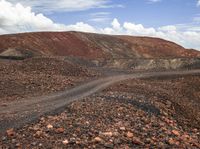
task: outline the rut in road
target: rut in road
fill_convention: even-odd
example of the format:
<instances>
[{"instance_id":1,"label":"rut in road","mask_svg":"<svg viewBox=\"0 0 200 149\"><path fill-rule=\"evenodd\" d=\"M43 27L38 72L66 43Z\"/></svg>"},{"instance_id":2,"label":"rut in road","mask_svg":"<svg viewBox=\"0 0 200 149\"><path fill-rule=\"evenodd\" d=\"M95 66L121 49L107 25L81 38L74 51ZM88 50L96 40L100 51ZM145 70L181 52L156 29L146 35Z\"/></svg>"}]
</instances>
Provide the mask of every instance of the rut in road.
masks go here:
<instances>
[{"instance_id":1,"label":"rut in road","mask_svg":"<svg viewBox=\"0 0 200 149\"><path fill-rule=\"evenodd\" d=\"M27 100L22 100L18 102L13 102L9 103L6 107L1 107L0 110L0 133L4 133L7 129L12 128L19 128L23 126L28 123L38 120L38 118L47 114L53 114L61 112L66 106L68 104L74 101L79 100L91 95L104 89L113 84L123 80L135 78L144 78L164 76L183 75L196 74L200 74L200 70L190 70L186 71L179 71L157 72L148 72L129 74L119 75L97 79L87 83L81 85L69 90L57 93L47 96L34 98Z\"/></svg>"}]
</instances>

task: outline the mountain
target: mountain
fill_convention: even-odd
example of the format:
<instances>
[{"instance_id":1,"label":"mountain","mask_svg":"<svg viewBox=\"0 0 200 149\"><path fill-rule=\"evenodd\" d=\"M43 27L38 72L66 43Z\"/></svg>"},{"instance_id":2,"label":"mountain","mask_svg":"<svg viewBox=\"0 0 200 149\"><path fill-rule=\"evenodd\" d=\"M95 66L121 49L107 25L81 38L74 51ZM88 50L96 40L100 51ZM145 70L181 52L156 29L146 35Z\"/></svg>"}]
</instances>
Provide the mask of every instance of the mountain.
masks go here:
<instances>
[{"instance_id":1,"label":"mountain","mask_svg":"<svg viewBox=\"0 0 200 149\"><path fill-rule=\"evenodd\" d=\"M190 49L186 49L178 44L158 38L144 37L124 36L96 34L92 33L72 32L36 32L34 33L24 33L20 34L0 35L0 56L22 56L20 55L29 56L39 56L43 55L47 56L72 56L83 57L89 59L106 58L104 59L115 58L165 58L200 57L200 52L195 50Z\"/></svg>"}]
</instances>

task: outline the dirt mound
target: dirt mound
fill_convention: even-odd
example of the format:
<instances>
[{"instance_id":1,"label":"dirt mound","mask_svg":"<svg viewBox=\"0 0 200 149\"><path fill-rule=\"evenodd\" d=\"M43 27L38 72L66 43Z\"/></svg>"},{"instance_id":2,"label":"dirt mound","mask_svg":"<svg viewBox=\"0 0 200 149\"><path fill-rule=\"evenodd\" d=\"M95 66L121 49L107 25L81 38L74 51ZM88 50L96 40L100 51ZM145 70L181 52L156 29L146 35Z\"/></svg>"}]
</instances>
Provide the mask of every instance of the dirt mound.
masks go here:
<instances>
[{"instance_id":1,"label":"dirt mound","mask_svg":"<svg viewBox=\"0 0 200 149\"><path fill-rule=\"evenodd\" d=\"M178 57L200 57L200 52L193 50L188 50L174 43L164 40L156 38L143 37L121 36L116 36L96 34L89 33L73 32L41 32L37 33L29 33L8 35L4 35L0 36L0 52L10 49L8 48L26 50L30 51L39 55L46 55L71 56L75 56L87 58L91 59L104 58L145 58Z\"/></svg>"}]
</instances>

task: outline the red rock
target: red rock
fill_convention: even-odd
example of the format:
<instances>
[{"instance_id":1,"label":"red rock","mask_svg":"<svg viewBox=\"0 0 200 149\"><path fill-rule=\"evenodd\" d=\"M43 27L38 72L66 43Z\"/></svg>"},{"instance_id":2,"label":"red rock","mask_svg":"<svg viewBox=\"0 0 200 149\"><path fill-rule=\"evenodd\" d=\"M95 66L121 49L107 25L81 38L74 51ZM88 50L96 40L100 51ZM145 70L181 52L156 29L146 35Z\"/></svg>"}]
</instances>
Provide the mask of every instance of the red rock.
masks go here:
<instances>
[{"instance_id":1,"label":"red rock","mask_svg":"<svg viewBox=\"0 0 200 149\"><path fill-rule=\"evenodd\" d=\"M125 135L129 138L132 138L134 136L132 132L129 132Z\"/></svg>"},{"instance_id":2,"label":"red rock","mask_svg":"<svg viewBox=\"0 0 200 149\"><path fill-rule=\"evenodd\" d=\"M105 132L101 134L103 135L111 137L113 134L112 132Z\"/></svg>"},{"instance_id":3,"label":"red rock","mask_svg":"<svg viewBox=\"0 0 200 149\"><path fill-rule=\"evenodd\" d=\"M53 127L53 125L49 125L51 124L47 125L48 130L49 129L52 129Z\"/></svg>"},{"instance_id":4,"label":"red rock","mask_svg":"<svg viewBox=\"0 0 200 149\"><path fill-rule=\"evenodd\" d=\"M177 142L173 139L171 137L168 141L169 144L171 145L175 145L176 143Z\"/></svg>"},{"instance_id":5,"label":"red rock","mask_svg":"<svg viewBox=\"0 0 200 149\"><path fill-rule=\"evenodd\" d=\"M177 136L180 136L180 133L176 130L172 130L172 133Z\"/></svg>"},{"instance_id":6,"label":"red rock","mask_svg":"<svg viewBox=\"0 0 200 149\"><path fill-rule=\"evenodd\" d=\"M35 137L40 138L42 136L43 132L42 131L38 131L35 133Z\"/></svg>"},{"instance_id":7,"label":"red rock","mask_svg":"<svg viewBox=\"0 0 200 149\"><path fill-rule=\"evenodd\" d=\"M66 145L70 142L66 139L65 140L61 142L65 145Z\"/></svg>"},{"instance_id":8,"label":"red rock","mask_svg":"<svg viewBox=\"0 0 200 149\"><path fill-rule=\"evenodd\" d=\"M95 142L99 142L97 143L104 141L99 137L95 137L94 140Z\"/></svg>"},{"instance_id":9,"label":"red rock","mask_svg":"<svg viewBox=\"0 0 200 149\"><path fill-rule=\"evenodd\" d=\"M126 129L125 127L120 127L119 129L123 131L127 130Z\"/></svg>"},{"instance_id":10,"label":"red rock","mask_svg":"<svg viewBox=\"0 0 200 149\"><path fill-rule=\"evenodd\" d=\"M6 132L9 137L11 137L15 135L15 132L13 128L9 129L6 131Z\"/></svg>"},{"instance_id":11,"label":"red rock","mask_svg":"<svg viewBox=\"0 0 200 149\"><path fill-rule=\"evenodd\" d=\"M65 131L64 128L57 128L55 131L58 133L63 133Z\"/></svg>"},{"instance_id":12,"label":"red rock","mask_svg":"<svg viewBox=\"0 0 200 149\"><path fill-rule=\"evenodd\" d=\"M133 144L139 145L142 145L143 143L139 138L135 137L134 136L132 140Z\"/></svg>"}]
</instances>

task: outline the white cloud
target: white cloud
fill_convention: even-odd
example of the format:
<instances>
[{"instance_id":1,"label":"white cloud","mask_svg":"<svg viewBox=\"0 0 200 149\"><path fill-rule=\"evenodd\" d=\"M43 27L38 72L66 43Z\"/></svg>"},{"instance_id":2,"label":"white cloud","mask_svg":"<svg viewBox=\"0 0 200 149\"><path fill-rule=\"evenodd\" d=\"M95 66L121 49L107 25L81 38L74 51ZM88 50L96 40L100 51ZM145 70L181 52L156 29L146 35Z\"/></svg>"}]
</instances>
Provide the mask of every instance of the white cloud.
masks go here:
<instances>
[{"instance_id":1,"label":"white cloud","mask_svg":"<svg viewBox=\"0 0 200 149\"><path fill-rule=\"evenodd\" d=\"M200 0L198 0L197 5L198 6L200 6Z\"/></svg>"},{"instance_id":2,"label":"white cloud","mask_svg":"<svg viewBox=\"0 0 200 149\"><path fill-rule=\"evenodd\" d=\"M112 13L108 12L99 12L95 13L91 13L90 16L91 20L90 18L88 21L98 23L105 23L109 21L110 22L111 21L110 14Z\"/></svg>"},{"instance_id":3,"label":"white cloud","mask_svg":"<svg viewBox=\"0 0 200 149\"><path fill-rule=\"evenodd\" d=\"M135 35L133 34L138 35L154 35L155 33L155 29L153 28L143 28L145 27L141 24L136 24L128 22L125 22L123 26L125 30L128 34L132 34Z\"/></svg>"},{"instance_id":4,"label":"white cloud","mask_svg":"<svg viewBox=\"0 0 200 149\"><path fill-rule=\"evenodd\" d=\"M149 3L154 3L161 2L163 0L148 0Z\"/></svg>"},{"instance_id":5,"label":"white cloud","mask_svg":"<svg viewBox=\"0 0 200 149\"><path fill-rule=\"evenodd\" d=\"M171 31L176 31L176 26L170 25L166 26L165 26L158 28L158 30L162 31L173 32Z\"/></svg>"},{"instance_id":6,"label":"white cloud","mask_svg":"<svg viewBox=\"0 0 200 149\"><path fill-rule=\"evenodd\" d=\"M116 18L112 21L110 27L101 28L97 28L83 22L79 22L75 24L70 25L66 25L53 22L53 21L42 14L41 13L37 14L32 11L31 7L24 7L23 5L19 4L14 5L4 0L0 0L0 34L14 33L36 31L67 31L71 30L80 31L92 32L110 34L121 34L128 35L147 36L163 38L180 44L188 48L196 48L200 50L200 29L199 25L185 24L179 25L172 25L164 26L157 28L150 27L146 27L141 24L137 24L132 22L125 22L121 24Z\"/></svg>"},{"instance_id":7,"label":"white cloud","mask_svg":"<svg viewBox=\"0 0 200 149\"><path fill-rule=\"evenodd\" d=\"M111 34L122 34L127 35L142 36L146 36L162 38L168 40L175 42L187 48L194 48L200 50L200 33L197 29L199 28L197 27L196 27L188 25L189 26L173 25L163 26L158 28L154 28L150 27L150 28L145 27L141 24L137 24L130 22L124 22L123 25L117 25L121 27L118 30L117 28L113 26L114 22L118 22L115 18L111 24L111 27L107 27L103 29L100 30L100 33Z\"/></svg>"},{"instance_id":8,"label":"white cloud","mask_svg":"<svg viewBox=\"0 0 200 149\"><path fill-rule=\"evenodd\" d=\"M38 12L45 12L43 13L49 12L47 13L54 11L52 12L59 11L61 12L66 11L78 11L85 10L93 8L104 8L117 7L121 7L121 5L116 5L110 2L112 1L108 0L7 0L13 4L20 3L25 6L30 6L35 10Z\"/></svg>"},{"instance_id":9,"label":"white cloud","mask_svg":"<svg viewBox=\"0 0 200 149\"><path fill-rule=\"evenodd\" d=\"M32 13L31 7L25 7L19 3L15 5L5 1L6 0L1 0L0 3L0 33L11 33L24 32L29 31L27 32L34 31L46 31L50 30L54 31L71 30L76 30L93 32L95 31L93 27L89 25L82 22L79 22L74 25L67 25L55 23L50 19L46 17L42 14L41 13L37 14L36 15L33 11Z\"/></svg>"},{"instance_id":10,"label":"white cloud","mask_svg":"<svg viewBox=\"0 0 200 149\"><path fill-rule=\"evenodd\" d=\"M73 25L64 26L63 29L64 30L70 31L71 30L75 31L90 32L97 32L95 28L89 25L82 22L79 22Z\"/></svg>"},{"instance_id":11,"label":"white cloud","mask_svg":"<svg viewBox=\"0 0 200 149\"><path fill-rule=\"evenodd\" d=\"M112 24L113 29L118 30L120 30L121 26L117 19L115 18L111 24Z\"/></svg>"}]
</instances>

